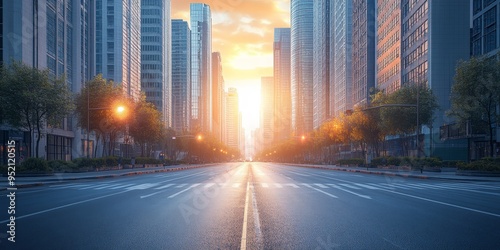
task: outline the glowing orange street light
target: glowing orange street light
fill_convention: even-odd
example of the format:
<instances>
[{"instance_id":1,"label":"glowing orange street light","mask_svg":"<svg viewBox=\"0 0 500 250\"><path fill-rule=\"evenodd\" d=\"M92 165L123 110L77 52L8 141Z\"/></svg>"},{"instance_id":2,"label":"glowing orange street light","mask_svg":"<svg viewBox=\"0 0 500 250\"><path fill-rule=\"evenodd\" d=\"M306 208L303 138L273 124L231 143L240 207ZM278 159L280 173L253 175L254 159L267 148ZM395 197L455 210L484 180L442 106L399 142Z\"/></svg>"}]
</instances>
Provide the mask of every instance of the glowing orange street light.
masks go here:
<instances>
[{"instance_id":1,"label":"glowing orange street light","mask_svg":"<svg viewBox=\"0 0 500 250\"><path fill-rule=\"evenodd\" d=\"M117 113L123 113L125 111L125 107L123 106L118 106L116 110Z\"/></svg>"},{"instance_id":2,"label":"glowing orange street light","mask_svg":"<svg viewBox=\"0 0 500 250\"><path fill-rule=\"evenodd\" d=\"M195 138L199 141L201 141L203 139L202 135L199 135Z\"/></svg>"},{"instance_id":3,"label":"glowing orange street light","mask_svg":"<svg viewBox=\"0 0 500 250\"><path fill-rule=\"evenodd\" d=\"M305 135L302 135L301 137L301 141L305 141L306 138Z\"/></svg>"}]
</instances>

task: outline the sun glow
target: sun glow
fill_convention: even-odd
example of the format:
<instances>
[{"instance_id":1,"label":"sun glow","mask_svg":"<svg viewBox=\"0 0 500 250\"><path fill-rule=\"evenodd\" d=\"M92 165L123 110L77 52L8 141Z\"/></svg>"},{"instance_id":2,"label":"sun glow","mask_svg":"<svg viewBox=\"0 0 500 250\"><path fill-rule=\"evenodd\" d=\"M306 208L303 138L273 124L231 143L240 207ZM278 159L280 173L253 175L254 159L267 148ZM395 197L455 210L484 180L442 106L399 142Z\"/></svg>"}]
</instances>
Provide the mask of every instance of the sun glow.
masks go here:
<instances>
[{"instance_id":1,"label":"sun glow","mask_svg":"<svg viewBox=\"0 0 500 250\"><path fill-rule=\"evenodd\" d=\"M260 84L260 80L245 80L236 82L233 84L227 86L237 88L238 92L239 102L239 110L242 114L242 126L247 130L251 130L259 127L260 115L261 91Z\"/></svg>"}]
</instances>

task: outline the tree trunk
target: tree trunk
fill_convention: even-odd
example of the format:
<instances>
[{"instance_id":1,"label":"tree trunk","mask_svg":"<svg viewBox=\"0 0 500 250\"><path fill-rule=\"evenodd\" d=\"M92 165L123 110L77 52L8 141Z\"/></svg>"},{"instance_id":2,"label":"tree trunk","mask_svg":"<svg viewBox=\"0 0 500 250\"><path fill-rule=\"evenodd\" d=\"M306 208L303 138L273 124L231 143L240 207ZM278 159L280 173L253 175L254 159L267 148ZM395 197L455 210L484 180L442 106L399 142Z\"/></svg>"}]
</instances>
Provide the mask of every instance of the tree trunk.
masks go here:
<instances>
[{"instance_id":1,"label":"tree trunk","mask_svg":"<svg viewBox=\"0 0 500 250\"><path fill-rule=\"evenodd\" d=\"M41 136L41 131L40 126L37 126L37 133L38 131L36 146L35 152L36 154L36 158L40 157L39 156L39 147Z\"/></svg>"}]
</instances>

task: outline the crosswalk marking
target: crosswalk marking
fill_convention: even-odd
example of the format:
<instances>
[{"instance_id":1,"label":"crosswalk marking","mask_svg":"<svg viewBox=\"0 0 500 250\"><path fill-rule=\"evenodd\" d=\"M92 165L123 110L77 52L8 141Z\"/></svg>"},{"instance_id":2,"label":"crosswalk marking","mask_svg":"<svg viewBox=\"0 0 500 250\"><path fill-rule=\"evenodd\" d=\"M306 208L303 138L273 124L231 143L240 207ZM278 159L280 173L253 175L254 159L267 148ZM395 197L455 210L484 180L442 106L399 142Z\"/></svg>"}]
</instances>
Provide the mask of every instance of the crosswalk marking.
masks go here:
<instances>
[{"instance_id":1,"label":"crosswalk marking","mask_svg":"<svg viewBox=\"0 0 500 250\"><path fill-rule=\"evenodd\" d=\"M328 188L328 187L322 184L317 183L313 184L321 188L324 188L322 189Z\"/></svg>"},{"instance_id":2,"label":"crosswalk marking","mask_svg":"<svg viewBox=\"0 0 500 250\"><path fill-rule=\"evenodd\" d=\"M338 197L334 195L324 191L311 186L312 185L310 185L306 183L303 183L301 184L309 188L310 188L319 192L327 195L333 198L338 198Z\"/></svg>"},{"instance_id":3,"label":"crosswalk marking","mask_svg":"<svg viewBox=\"0 0 500 250\"><path fill-rule=\"evenodd\" d=\"M348 184L340 183L342 184L338 184L340 185L348 188L359 190L361 189L361 188Z\"/></svg>"},{"instance_id":4,"label":"crosswalk marking","mask_svg":"<svg viewBox=\"0 0 500 250\"><path fill-rule=\"evenodd\" d=\"M174 184L170 183L172 184L167 184L163 186L158 187L154 188L158 190L160 189L164 189L172 186L176 184Z\"/></svg>"},{"instance_id":5,"label":"crosswalk marking","mask_svg":"<svg viewBox=\"0 0 500 250\"><path fill-rule=\"evenodd\" d=\"M256 188L266 188L288 190L308 188L316 191L321 190L327 191L328 195L336 196L339 191L351 194L366 199L371 199L370 196L357 191L374 191L378 190L391 191L403 190L409 192L412 190L452 190L477 193L500 196L500 186L470 183L436 182L437 183L421 182L396 182L361 183L351 182L347 183L339 181L343 183L293 183L263 182L255 182L251 185ZM86 191L95 190L124 190L128 191L135 190L155 190L158 192L141 196L142 199L164 191L173 190L179 194L197 186L204 188L208 188L216 186L218 188L232 188L237 189L243 187L242 182L225 182L191 183L166 183L164 181L155 183L118 183L114 182L98 183L94 182L57 185L48 186L52 189L69 189ZM175 197L175 194L169 198Z\"/></svg>"},{"instance_id":6,"label":"crosswalk marking","mask_svg":"<svg viewBox=\"0 0 500 250\"><path fill-rule=\"evenodd\" d=\"M374 187L369 185L357 183L355 183L355 185L359 185L358 186L372 190L380 190L380 188Z\"/></svg>"},{"instance_id":7,"label":"crosswalk marking","mask_svg":"<svg viewBox=\"0 0 500 250\"><path fill-rule=\"evenodd\" d=\"M122 185L110 188L111 189L117 189L126 187L134 185L135 184L124 184L126 185Z\"/></svg>"}]
</instances>

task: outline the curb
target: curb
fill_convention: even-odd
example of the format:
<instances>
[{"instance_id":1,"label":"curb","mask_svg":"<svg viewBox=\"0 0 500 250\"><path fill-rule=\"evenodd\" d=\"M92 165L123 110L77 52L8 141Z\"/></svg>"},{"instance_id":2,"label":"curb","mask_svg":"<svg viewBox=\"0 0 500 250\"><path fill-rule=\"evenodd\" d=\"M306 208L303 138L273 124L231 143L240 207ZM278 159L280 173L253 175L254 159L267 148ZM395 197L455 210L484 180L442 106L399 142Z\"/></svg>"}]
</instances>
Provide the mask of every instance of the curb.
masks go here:
<instances>
[{"instance_id":1,"label":"curb","mask_svg":"<svg viewBox=\"0 0 500 250\"><path fill-rule=\"evenodd\" d=\"M422 175L416 175L399 173L383 172L377 172L366 170L355 169L337 168L333 168L314 165L302 165L288 164L284 164L286 165L300 167L309 168L313 168L327 170L338 171L351 172L367 174L382 175L386 176L399 177L409 178L422 179L429 179L446 180L469 181L497 182L500 180L477 179L471 178L455 178L434 176Z\"/></svg>"},{"instance_id":2,"label":"curb","mask_svg":"<svg viewBox=\"0 0 500 250\"><path fill-rule=\"evenodd\" d=\"M31 187L44 186L44 185L57 183L58 184L62 184L70 182L77 180L102 179L113 178L117 177L128 176L157 173L179 171L213 166L216 164L207 164L203 165L200 165L192 167L182 167L162 169L150 170L145 170L133 172L129 172L118 174L99 175L93 176L78 177L74 177L58 179L46 179L42 181L38 182L23 184L17 184L12 187L0 187L0 191L8 190L6 189L11 188L27 188Z\"/></svg>"}]
</instances>

